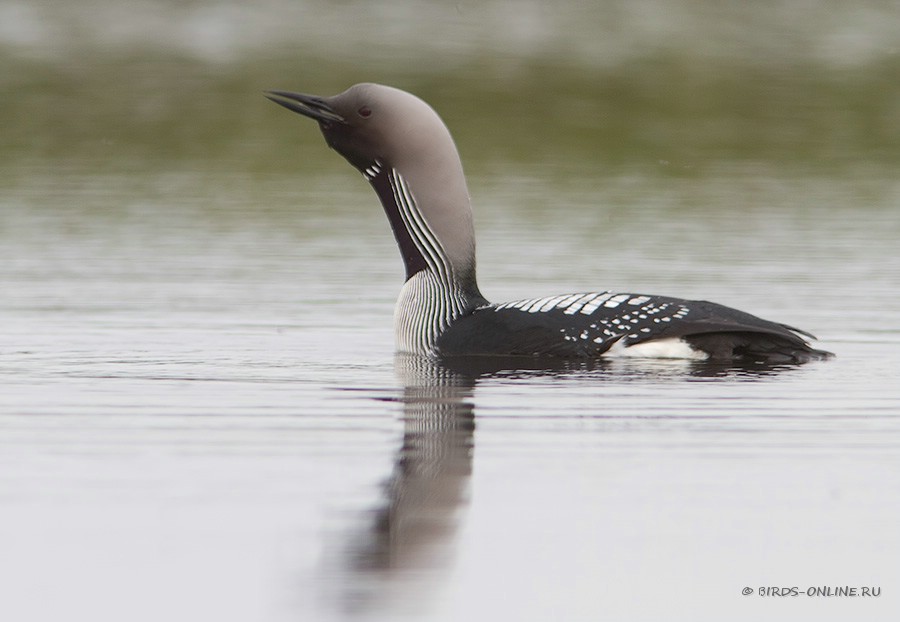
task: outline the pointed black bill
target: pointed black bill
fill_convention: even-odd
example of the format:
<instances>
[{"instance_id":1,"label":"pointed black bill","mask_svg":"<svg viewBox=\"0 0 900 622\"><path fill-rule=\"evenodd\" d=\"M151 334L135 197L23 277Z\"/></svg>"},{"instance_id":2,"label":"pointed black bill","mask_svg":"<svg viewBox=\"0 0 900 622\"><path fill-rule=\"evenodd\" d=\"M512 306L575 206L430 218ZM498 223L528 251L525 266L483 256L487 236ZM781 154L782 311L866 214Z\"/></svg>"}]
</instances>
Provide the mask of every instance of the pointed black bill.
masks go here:
<instances>
[{"instance_id":1,"label":"pointed black bill","mask_svg":"<svg viewBox=\"0 0 900 622\"><path fill-rule=\"evenodd\" d=\"M330 122L345 123L344 118L338 114L321 98L316 96L283 91L268 91L264 95L272 101L292 111L308 117L320 122Z\"/></svg>"}]
</instances>

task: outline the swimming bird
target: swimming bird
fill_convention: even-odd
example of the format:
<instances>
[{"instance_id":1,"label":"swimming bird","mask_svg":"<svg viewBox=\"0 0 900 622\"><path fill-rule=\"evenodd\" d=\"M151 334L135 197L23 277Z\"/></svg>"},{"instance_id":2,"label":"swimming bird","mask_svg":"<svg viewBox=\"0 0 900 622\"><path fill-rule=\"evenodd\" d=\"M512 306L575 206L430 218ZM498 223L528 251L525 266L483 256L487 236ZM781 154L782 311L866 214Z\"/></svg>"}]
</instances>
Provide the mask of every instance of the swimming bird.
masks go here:
<instances>
[{"instance_id":1,"label":"swimming bird","mask_svg":"<svg viewBox=\"0 0 900 622\"><path fill-rule=\"evenodd\" d=\"M405 265L406 279L395 307L394 326L397 351L434 357L483 356L513 356L583 358L626 356L748 362L802 362L830 357L830 353L812 348L805 338L814 338L810 333L712 302L612 291L573 293L496 304L488 302L477 287L475 264L475 238L470 197L459 154L447 127L433 108L417 96L393 87L362 82L335 96L323 97L285 91L267 91L266 97L288 109L317 121L328 145L355 167L373 187L387 215Z\"/></svg>"}]
</instances>

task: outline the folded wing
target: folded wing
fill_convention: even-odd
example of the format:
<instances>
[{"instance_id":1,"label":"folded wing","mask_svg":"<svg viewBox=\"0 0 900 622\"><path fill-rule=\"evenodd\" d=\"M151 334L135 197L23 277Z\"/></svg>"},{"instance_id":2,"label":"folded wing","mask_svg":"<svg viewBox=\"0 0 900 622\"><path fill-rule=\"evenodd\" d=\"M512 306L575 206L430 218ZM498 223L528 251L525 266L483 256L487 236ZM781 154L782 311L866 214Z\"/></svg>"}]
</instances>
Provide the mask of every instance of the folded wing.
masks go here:
<instances>
[{"instance_id":1,"label":"folded wing","mask_svg":"<svg viewBox=\"0 0 900 622\"><path fill-rule=\"evenodd\" d=\"M765 320L744 312L711 302L618 292L596 292L564 295L484 306L452 323L437 342L440 355L535 356L539 355L576 358L594 358L602 355L644 353L648 356L673 356L672 352L692 353L690 358L707 358L717 360L737 360L801 362L812 359L828 357L829 353L811 348L804 337L813 338L809 334L789 326ZM681 344L681 349L634 347L651 342Z\"/></svg>"}]
</instances>

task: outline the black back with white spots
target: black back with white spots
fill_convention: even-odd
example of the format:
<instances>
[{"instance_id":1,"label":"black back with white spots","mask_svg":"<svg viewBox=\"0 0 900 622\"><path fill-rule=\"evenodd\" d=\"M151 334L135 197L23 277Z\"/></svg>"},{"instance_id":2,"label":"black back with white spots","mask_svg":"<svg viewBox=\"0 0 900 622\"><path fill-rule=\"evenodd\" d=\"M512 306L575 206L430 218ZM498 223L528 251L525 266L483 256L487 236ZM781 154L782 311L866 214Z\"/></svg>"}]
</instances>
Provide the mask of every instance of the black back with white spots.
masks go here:
<instances>
[{"instance_id":1,"label":"black back with white spots","mask_svg":"<svg viewBox=\"0 0 900 622\"><path fill-rule=\"evenodd\" d=\"M453 322L437 341L438 354L445 356L476 355L499 356L547 356L592 358L611 354L655 356L723 360L799 361L824 357L827 353L812 349L800 335L812 336L797 329L714 303L628 293L602 292L572 294L483 306ZM654 344L652 355L648 347L634 347Z\"/></svg>"}]
</instances>

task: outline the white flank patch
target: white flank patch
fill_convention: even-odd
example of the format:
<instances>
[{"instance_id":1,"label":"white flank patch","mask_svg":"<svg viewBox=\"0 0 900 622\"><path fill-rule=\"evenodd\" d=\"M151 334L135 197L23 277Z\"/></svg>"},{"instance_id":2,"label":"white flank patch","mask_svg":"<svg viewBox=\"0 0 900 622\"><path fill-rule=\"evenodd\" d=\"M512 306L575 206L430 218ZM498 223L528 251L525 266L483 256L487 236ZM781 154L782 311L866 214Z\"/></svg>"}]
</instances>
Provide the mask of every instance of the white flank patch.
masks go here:
<instances>
[{"instance_id":1,"label":"white flank patch","mask_svg":"<svg viewBox=\"0 0 900 622\"><path fill-rule=\"evenodd\" d=\"M609 350L601 356L605 357L655 358L678 359L706 360L709 356L700 350L696 350L680 338L666 338L641 343L631 346L626 346L620 341L616 342Z\"/></svg>"}]
</instances>

